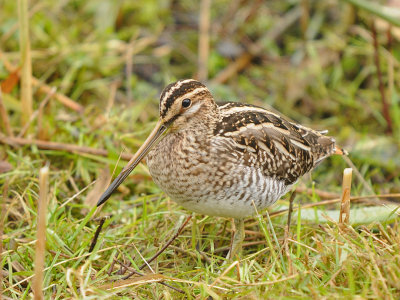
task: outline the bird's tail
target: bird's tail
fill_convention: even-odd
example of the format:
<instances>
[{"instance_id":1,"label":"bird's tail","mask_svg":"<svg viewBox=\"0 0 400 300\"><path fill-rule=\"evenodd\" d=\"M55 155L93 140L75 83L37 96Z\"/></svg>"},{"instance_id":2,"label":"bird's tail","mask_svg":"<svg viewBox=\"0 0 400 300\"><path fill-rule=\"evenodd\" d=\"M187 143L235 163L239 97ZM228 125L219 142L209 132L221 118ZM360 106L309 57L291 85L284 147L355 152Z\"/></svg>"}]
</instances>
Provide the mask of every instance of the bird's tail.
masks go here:
<instances>
[{"instance_id":1,"label":"bird's tail","mask_svg":"<svg viewBox=\"0 0 400 300\"><path fill-rule=\"evenodd\" d=\"M344 149L336 145L335 146L333 153L333 154L340 155L346 155L347 157L348 153L345 149Z\"/></svg>"},{"instance_id":2,"label":"bird's tail","mask_svg":"<svg viewBox=\"0 0 400 300\"><path fill-rule=\"evenodd\" d=\"M314 149L314 156L315 166L321 162L323 160L328 157L332 155L348 155L348 152L344 149L335 144L337 143L336 142L334 138L321 135L318 139L318 144Z\"/></svg>"}]
</instances>

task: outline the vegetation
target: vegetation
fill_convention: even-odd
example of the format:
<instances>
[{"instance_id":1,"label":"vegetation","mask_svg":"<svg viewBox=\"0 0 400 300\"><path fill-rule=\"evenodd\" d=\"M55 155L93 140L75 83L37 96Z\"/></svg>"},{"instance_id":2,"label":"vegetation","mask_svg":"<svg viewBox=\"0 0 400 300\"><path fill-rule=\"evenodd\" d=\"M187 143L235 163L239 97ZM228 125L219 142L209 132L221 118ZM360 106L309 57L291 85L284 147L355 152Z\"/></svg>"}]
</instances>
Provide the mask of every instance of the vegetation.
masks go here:
<instances>
[{"instance_id":1,"label":"vegetation","mask_svg":"<svg viewBox=\"0 0 400 300\"><path fill-rule=\"evenodd\" d=\"M0 79L2 92L0 110L0 183L2 240L1 259L2 294L5 299L24 299L32 297L38 218L39 193L48 200L46 217L47 221L44 261L43 285L45 298L140 298L238 299L281 298L359 298L398 299L400 295L400 229L398 209L400 194L400 76L400 6L398 1L390 1L391 8L365 0L210 1L133 1L81 0L69 1L31 0L24 13L24 0L1 2L0 7ZM313 173L298 184L289 233L285 233L289 195L265 212L246 220L246 237L242 259L224 262L232 233L231 220L194 214L182 231L177 231L191 214L170 200L152 181L145 164L139 166L100 211L94 205L113 174L120 172L130 155L138 149L158 117L158 95L164 86L177 79L192 77L205 81L218 100L237 100L279 111L291 119L316 129L326 129L350 152L349 159L333 157L323 162ZM346 167L353 167L352 199L349 224L339 221L342 174ZM99 223L104 223L93 251L89 250ZM176 239L152 262L146 263L175 235ZM39 171L48 164L48 178L39 183ZM127 280L121 278L133 271L138 272ZM31 58L32 68L25 66Z\"/></svg>"}]
</instances>

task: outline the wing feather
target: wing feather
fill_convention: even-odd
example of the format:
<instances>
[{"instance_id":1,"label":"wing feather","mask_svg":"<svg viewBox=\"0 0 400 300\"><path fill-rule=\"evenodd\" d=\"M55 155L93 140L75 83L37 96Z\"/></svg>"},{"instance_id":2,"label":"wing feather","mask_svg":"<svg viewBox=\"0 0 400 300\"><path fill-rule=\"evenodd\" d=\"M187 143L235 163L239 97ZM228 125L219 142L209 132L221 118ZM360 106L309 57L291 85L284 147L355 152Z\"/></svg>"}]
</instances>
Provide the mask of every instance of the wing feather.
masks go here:
<instances>
[{"instance_id":1,"label":"wing feather","mask_svg":"<svg viewBox=\"0 0 400 300\"><path fill-rule=\"evenodd\" d=\"M288 121L276 114L259 107L238 103L231 102L220 105L221 119L215 131L216 135L228 138L233 140L236 146L235 150L241 152L243 157L242 163L246 165L261 168L266 176L275 178L279 180L284 180L288 185L296 182L298 178L312 169L315 165L315 163L332 154L335 148L335 142L332 138L325 136L319 132L311 129Z\"/></svg>"}]
</instances>

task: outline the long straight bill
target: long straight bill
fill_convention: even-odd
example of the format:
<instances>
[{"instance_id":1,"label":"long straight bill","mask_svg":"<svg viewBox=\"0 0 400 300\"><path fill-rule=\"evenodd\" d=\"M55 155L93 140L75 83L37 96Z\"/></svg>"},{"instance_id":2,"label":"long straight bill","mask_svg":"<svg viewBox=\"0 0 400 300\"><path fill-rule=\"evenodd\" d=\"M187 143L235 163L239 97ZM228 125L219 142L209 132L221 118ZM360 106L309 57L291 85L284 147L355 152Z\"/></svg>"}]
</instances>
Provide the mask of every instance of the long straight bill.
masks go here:
<instances>
[{"instance_id":1,"label":"long straight bill","mask_svg":"<svg viewBox=\"0 0 400 300\"><path fill-rule=\"evenodd\" d=\"M144 143L124 168L121 172L114 180L100 198L97 204L98 207L105 202L110 197L113 192L126 178L140 162L147 154L156 143L160 140L162 135L165 133L168 128L159 121L158 123Z\"/></svg>"}]
</instances>

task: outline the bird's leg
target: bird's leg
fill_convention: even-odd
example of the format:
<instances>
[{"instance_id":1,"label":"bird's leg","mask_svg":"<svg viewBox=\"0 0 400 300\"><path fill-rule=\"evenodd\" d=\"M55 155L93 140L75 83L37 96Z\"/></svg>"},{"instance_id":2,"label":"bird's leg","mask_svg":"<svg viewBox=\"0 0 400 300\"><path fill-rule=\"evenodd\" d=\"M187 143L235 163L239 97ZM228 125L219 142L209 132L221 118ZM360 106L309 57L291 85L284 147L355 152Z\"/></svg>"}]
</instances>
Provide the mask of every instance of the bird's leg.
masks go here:
<instances>
[{"instance_id":1,"label":"bird's leg","mask_svg":"<svg viewBox=\"0 0 400 300\"><path fill-rule=\"evenodd\" d=\"M242 243L244 239L245 234L244 229L244 219L234 219L235 228L235 232L232 240L231 247L231 248L227 256L227 259L233 259L233 258L236 254L240 254L242 249Z\"/></svg>"},{"instance_id":2,"label":"bird's leg","mask_svg":"<svg viewBox=\"0 0 400 300\"><path fill-rule=\"evenodd\" d=\"M287 224L285 229L284 238L284 246L283 248L286 254L288 261L289 274L293 274L293 269L292 262L290 254L288 245L288 241L290 230L291 218L293 210L293 204L296 194L295 190L291 195L289 201L288 217Z\"/></svg>"},{"instance_id":3,"label":"bird's leg","mask_svg":"<svg viewBox=\"0 0 400 300\"><path fill-rule=\"evenodd\" d=\"M293 203L296 195L296 191L293 191L290 197L289 201L288 218L287 222L287 226L288 232L290 227L291 222L291 218L293 210Z\"/></svg>"}]
</instances>

